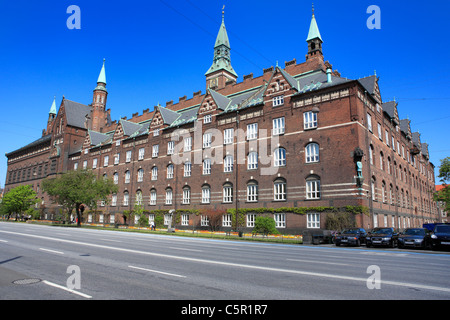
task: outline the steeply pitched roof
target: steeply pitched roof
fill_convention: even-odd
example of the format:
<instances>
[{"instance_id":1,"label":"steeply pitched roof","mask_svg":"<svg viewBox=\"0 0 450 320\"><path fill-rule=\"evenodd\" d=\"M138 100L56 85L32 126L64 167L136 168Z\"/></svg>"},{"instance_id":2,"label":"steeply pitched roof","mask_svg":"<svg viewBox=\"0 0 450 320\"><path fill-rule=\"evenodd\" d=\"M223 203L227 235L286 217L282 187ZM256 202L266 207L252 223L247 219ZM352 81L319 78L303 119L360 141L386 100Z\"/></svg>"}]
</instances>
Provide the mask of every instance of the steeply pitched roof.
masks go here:
<instances>
[{"instance_id":1,"label":"steeply pitched roof","mask_svg":"<svg viewBox=\"0 0 450 320\"><path fill-rule=\"evenodd\" d=\"M315 16L313 13L307 40L305 41L309 41L316 38L322 40L317 23L315 17Z\"/></svg>"},{"instance_id":2,"label":"steeply pitched roof","mask_svg":"<svg viewBox=\"0 0 450 320\"><path fill-rule=\"evenodd\" d=\"M81 128L85 129L86 116L89 116L92 110L90 106L87 106L70 100L64 99L63 101L67 122L67 124L74 127Z\"/></svg>"}]
</instances>

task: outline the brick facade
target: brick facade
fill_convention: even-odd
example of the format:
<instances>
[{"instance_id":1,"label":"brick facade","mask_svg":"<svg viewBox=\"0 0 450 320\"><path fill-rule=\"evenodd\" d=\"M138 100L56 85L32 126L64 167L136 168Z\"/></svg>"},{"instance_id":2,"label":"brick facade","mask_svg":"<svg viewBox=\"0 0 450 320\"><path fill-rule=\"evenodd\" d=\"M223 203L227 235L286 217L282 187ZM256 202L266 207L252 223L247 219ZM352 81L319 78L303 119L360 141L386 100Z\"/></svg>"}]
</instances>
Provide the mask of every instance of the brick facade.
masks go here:
<instances>
[{"instance_id":1,"label":"brick facade","mask_svg":"<svg viewBox=\"0 0 450 320\"><path fill-rule=\"evenodd\" d=\"M134 210L136 203L141 203L147 215L175 210L177 216L175 223L178 228L201 227L201 210L246 209L239 226L244 230L251 230L247 214L262 214L264 208L279 209L274 212L267 210L266 214L277 219L278 230L283 233L297 233L326 228L326 207L342 211L346 208L367 208L367 212L355 214L356 225L363 227L393 226L399 229L437 220L437 210L430 191L435 189L433 164L429 162L428 146L420 142L420 134L411 132L409 120L399 120L396 102L382 102L377 76L353 80L342 78L323 57L321 49L311 45L314 39L308 42L308 54L305 62L288 61L283 69L277 66L265 69L262 76L254 78L252 73L241 82L223 80L224 71L207 75L207 90L195 92L189 100L185 95L176 103L168 102L165 107L155 106L153 111L146 110L140 115L136 112L131 119L110 122L106 105L106 81L98 84L94 92L93 104L85 106L63 98L57 116L51 119L41 139L30 145L8 154L8 170L5 187L7 191L20 184L31 184L42 199L42 208L56 210L39 186L43 178L66 171L86 167L95 171L99 177L115 178L120 189L107 205L99 204L97 218L123 224L123 212ZM204 135L211 133L211 146L204 146ZM294 211L300 208L313 208L304 214ZM189 136L191 140L191 151L184 149ZM219 81L210 82L214 74L221 74ZM209 171L204 163L205 158L212 160ZM258 152L256 168L251 152ZM222 229L231 229L226 217ZM256 124L255 137L248 137ZM363 167L358 179L358 161Z\"/></svg>"}]
</instances>

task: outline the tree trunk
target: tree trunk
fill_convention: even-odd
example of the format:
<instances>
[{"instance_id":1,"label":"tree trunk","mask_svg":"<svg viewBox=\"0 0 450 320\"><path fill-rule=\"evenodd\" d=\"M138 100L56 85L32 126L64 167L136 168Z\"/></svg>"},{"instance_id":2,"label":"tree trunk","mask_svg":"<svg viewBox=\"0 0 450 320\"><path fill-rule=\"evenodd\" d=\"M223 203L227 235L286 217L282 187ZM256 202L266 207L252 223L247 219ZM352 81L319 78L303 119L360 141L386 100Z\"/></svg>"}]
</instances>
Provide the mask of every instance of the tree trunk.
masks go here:
<instances>
[{"instance_id":1,"label":"tree trunk","mask_svg":"<svg viewBox=\"0 0 450 320\"><path fill-rule=\"evenodd\" d=\"M80 208L81 204L76 204L76 209L77 223L77 227L81 227L81 219Z\"/></svg>"}]
</instances>

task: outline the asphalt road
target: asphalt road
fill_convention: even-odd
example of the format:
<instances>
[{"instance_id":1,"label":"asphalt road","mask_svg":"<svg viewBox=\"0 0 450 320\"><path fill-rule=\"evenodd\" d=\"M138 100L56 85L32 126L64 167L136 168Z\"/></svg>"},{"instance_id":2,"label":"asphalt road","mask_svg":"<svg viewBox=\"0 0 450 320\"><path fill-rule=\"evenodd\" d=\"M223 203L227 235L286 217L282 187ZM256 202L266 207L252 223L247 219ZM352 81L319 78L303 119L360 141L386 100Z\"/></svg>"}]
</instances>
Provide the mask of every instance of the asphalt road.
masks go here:
<instances>
[{"instance_id":1,"label":"asphalt road","mask_svg":"<svg viewBox=\"0 0 450 320\"><path fill-rule=\"evenodd\" d=\"M358 299L371 300L450 299L450 253L382 248L350 248L327 245L288 245L205 239L158 235L57 227L0 222L0 300L115 300L255 300L295 300Z\"/></svg>"}]
</instances>

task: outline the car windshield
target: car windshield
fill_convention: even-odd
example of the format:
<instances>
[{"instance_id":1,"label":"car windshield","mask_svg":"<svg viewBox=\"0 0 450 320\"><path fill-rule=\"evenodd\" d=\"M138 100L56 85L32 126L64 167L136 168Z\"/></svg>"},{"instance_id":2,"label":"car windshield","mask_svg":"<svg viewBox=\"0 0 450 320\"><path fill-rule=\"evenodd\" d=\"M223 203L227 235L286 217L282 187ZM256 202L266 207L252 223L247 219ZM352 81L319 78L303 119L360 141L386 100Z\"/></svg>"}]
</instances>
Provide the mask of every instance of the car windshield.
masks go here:
<instances>
[{"instance_id":1,"label":"car windshield","mask_svg":"<svg viewBox=\"0 0 450 320\"><path fill-rule=\"evenodd\" d=\"M357 229L346 229L341 232L344 234L357 234L359 230Z\"/></svg>"},{"instance_id":2,"label":"car windshield","mask_svg":"<svg viewBox=\"0 0 450 320\"><path fill-rule=\"evenodd\" d=\"M423 229L406 229L404 232L405 235L418 235L422 236L425 235L425 230Z\"/></svg>"},{"instance_id":3,"label":"car windshield","mask_svg":"<svg viewBox=\"0 0 450 320\"><path fill-rule=\"evenodd\" d=\"M388 228L381 228L377 229L373 229L372 232L374 234L388 234L392 233L392 229Z\"/></svg>"},{"instance_id":4,"label":"car windshield","mask_svg":"<svg viewBox=\"0 0 450 320\"><path fill-rule=\"evenodd\" d=\"M439 225L435 227L435 232L438 233L450 233L450 225Z\"/></svg>"}]
</instances>

